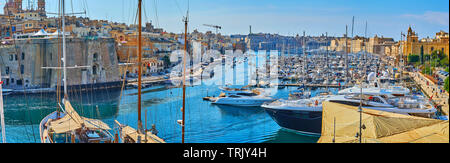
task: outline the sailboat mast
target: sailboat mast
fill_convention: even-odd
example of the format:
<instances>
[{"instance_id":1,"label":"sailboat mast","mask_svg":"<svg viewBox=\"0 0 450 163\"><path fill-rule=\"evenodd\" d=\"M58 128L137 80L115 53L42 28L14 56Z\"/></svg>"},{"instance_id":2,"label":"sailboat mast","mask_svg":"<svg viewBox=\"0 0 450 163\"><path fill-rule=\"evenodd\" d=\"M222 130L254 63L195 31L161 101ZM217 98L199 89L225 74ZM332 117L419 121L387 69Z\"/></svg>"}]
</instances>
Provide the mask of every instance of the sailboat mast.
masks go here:
<instances>
[{"instance_id":1,"label":"sailboat mast","mask_svg":"<svg viewBox=\"0 0 450 163\"><path fill-rule=\"evenodd\" d=\"M62 24L63 46L63 73L64 91L64 99L68 99L67 86L67 79L66 56L66 44L65 27L65 0L62 0Z\"/></svg>"},{"instance_id":2,"label":"sailboat mast","mask_svg":"<svg viewBox=\"0 0 450 163\"><path fill-rule=\"evenodd\" d=\"M326 71L327 81L326 86L327 92L329 91L328 84L329 86L328 82L329 84L329 69L330 71L329 64L329 60L328 55L329 57L328 41L328 32L326 32L326 36L325 40L326 38L326 43L325 47L327 48L326 51Z\"/></svg>"},{"instance_id":3,"label":"sailboat mast","mask_svg":"<svg viewBox=\"0 0 450 163\"><path fill-rule=\"evenodd\" d=\"M367 61L367 57L368 59L367 52L367 45L364 45L364 54L363 58L364 62L363 61L364 65L363 63L364 67L364 74L365 72L364 76L367 75L367 67L366 69ZM367 37L367 22L366 20L365 33L365 40ZM369 38L368 41L370 40Z\"/></svg>"},{"instance_id":4,"label":"sailboat mast","mask_svg":"<svg viewBox=\"0 0 450 163\"><path fill-rule=\"evenodd\" d=\"M306 80L307 72L308 71L307 68L307 58L305 50L306 50L306 40L305 40L306 38L305 31L303 31L303 50L302 48L303 53L304 61L303 59L304 64L303 69L304 73L303 71L304 75L303 73L303 84L306 84Z\"/></svg>"},{"instance_id":5,"label":"sailboat mast","mask_svg":"<svg viewBox=\"0 0 450 163\"><path fill-rule=\"evenodd\" d=\"M2 142L5 143L6 143L6 136L5 129L4 112L3 101L3 97L2 90L3 92L2 83L0 83L0 118L1 124L2 138ZM0 66L0 82L2 81L1 68Z\"/></svg>"},{"instance_id":6,"label":"sailboat mast","mask_svg":"<svg viewBox=\"0 0 450 163\"><path fill-rule=\"evenodd\" d=\"M347 40L348 34L348 27L346 24L346 28L345 41L345 65L346 73L345 77L346 81L346 85L348 82L349 73L348 66L348 38Z\"/></svg>"},{"instance_id":7,"label":"sailboat mast","mask_svg":"<svg viewBox=\"0 0 450 163\"><path fill-rule=\"evenodd\" d=\"M142 0L138 0L138 12L139 16L138 33L138 131L141 131L142 127L141 112L141 99L142 85L141 87L142 81L142 36L141 38L142 32Z\"/></svg>"},{"instance_id":8,"label":"sailboat mast","mask_svg":"<svg viewBox=\"0 0 450 163\"><path fill-rule=\"evenodd\" d=\"M351 40L351 53L353 54L354 53L353 46L354 32L354 17L353 15L352 22L352 28L351 35L352 33Z\"/></svg>"},{"instance_id":9,"label":"sailboat mast","mask_svg":"<svg viewBox=\"0 0 450 163\"><path fill-rule=\"evenodd\" d=\"M188 17L188 13L185 19L184 18L185 28L185 35L184 33L185 40L184 49L183 66L183 94L182 118L182 143L185 143L185 116L186 100L185 102L186 94L186 69L187 45L187 35Z\"/></svg>"}]
</instances>

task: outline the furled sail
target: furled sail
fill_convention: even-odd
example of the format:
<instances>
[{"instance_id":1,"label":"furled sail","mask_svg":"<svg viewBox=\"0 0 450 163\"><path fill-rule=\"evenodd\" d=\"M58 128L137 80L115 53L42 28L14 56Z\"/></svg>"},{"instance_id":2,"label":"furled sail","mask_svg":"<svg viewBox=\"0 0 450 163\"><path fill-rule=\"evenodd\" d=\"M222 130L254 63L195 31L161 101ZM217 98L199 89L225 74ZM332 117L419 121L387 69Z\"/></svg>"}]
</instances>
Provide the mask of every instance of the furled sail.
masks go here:
<instances>
[{"instance_id":1,"label":"furled sail","mask_svg":"<svg viewBox=\"0 0 450 163\"><path fill-rule=\"evenodd\" d=\"M83 128L83 127L92 130L111 130L111 129L108 125L103 122L99 120L91 119L83 117L80 116L73 108L68 100L65 100L65 109L66 115L62 118L58 120L54 121L49 124L49 128L51 132L59 134L60 133L64 133L72 131Z\"/></svg>"}]
</instances>

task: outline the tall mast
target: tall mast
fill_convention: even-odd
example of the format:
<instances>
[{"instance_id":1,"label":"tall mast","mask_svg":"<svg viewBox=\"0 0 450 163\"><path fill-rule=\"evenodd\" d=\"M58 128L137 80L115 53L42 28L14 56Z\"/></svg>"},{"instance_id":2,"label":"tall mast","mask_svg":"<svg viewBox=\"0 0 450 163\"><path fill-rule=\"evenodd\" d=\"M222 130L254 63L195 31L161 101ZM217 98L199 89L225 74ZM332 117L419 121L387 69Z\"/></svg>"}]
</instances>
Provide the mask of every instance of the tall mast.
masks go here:
<instances>
[{"instance_id":1,"label":"tall mast","mask_svg":"<svg viewBox=\"0 0 450 163\"><path fill-rule=\"evenodd\" d=\"M62 24L63 46L63 73L64 91L64 99L68 100L67 85L67 76L66 59L66 44L65 27L65 0L62 0Z\"/></svg>"},{"instance_id":2,"label":"tall mast","mask_svg":"<svg viewBox=\"0 0 450 163\"><path fill-rule=\"evenodd\" d=\"M186 66L187 48L187 34L188 18L188 13L187 11L187 15L183 21L184 21L185 25L185 35L184 33L185 40L184 49L183 66L183 96L182 113L182 143L185 143L185 116L186 100L185 102L186 94Z\"/></svg>"},{"instance_id":3,"label":"tall mast","mask_svg":"<svg viewBox=\"0 0 450 163\"><path fill-rule=\"evenodd\" d=\"M352 33L351 40L352 40L351 43L351 52L349 52L353 54L354 53L353 49L353 45L354 31L354 17L353 15L352 22L352 28L351 35Z\"/></svg>"},{"instance_id":4,"label":"tall mast","mask_svg":"<svg viewBox=\"0 0 450 163\"><path fill-rule=\"evenodd\" d=\"M348 69L348 38L347 40L348 34L348 27L346 24L346 28L345 41L345 63L346 75L345 77L347 83L348 81L349 72Z\"/></svg>"},{"instance_id":5,"label":"tall mast","mask_svg":"<svg viewBox=\"0 0 450 163\"><path fill-rule=\"evenodd\" d=\"M363 64L364 66L364 74L365 72L364 76L367 75L367 71L366 67L367 63L367 45L364 45L364 52L363 59L365 64ZM366 22L365 31L365 35L364 39L368 38L367 37L367 20Z\"/></svg>"},{"instance_id":6,"label":"tall mast","mask_svg":"<svg viewBox=\"0 0 450 163\"><path fill-rule=\"evenodd\" d=\"M142 85L141 87L142 81L142 36L141 38L142 32L142 0L138 0L138 13L139 17L138 32L138 130L139 132L142 131L141 109L141 99Z\"/></svg>"},{"instance_id":7,"label":"tall mast","mask_svg":"<svg viewBox=\"0 0 450 163\"><path fill-rule=\"evenodd\" d=\"M403 54L403 50L401 50L403 47L403 37L404 39L403 35L404 36L403 32L401 32L401 38L399 47L400 51L400 59L399 63L400 62L399 64L401 69L400 78L401 78L400 82L403 78L403 71L404 63L403 65L404 61Z\"/></svg>"},{"instance_id":8,"label":"tall mast","mask_svg":"<svg viewBox=\"0 0 450 163\"><path fill-rule=\"evenodd\" d=\"M329 69L330 71L329 65L329 61L328 54L329 56L328 41L328 32L326 32L326 36L325 41L326 39L326 43L325 47L327 48L326 51L326 67L327 81L326 86L327 84L326 88L328 93L329 87L328 89L329 77Z\"/></svg>"},{"instance_id":9,"label":"tall mast","mask_svg":"<svg viewBox=\"0 0 450 163\"><path fill-rule=\"evenodd\" d=\"M0 118L1 124L2 138L2 142L5 143L6 143L6 138L5 127L4 114L3 101L3 97L2 90L3 92L2 83L0 83ZM0 82L2 81L1 68L0 66Z\"/></svg>"},{"instance_id":10,"label":"tall mast","mask_svg":"<svg viewBox=\"0 0 450 163\"><path fill-rule=\"evenodd\" d=\"M303 60L304 64L303 69L304 73L303 77L304 81L303 79L303 84L306 84L307 68L307 59L305 51L306 47L305 43L306 44L305 38L306 40L305 35L305 30L303 33L303 55L304 59Z\"/></svg>"}]
</instances>

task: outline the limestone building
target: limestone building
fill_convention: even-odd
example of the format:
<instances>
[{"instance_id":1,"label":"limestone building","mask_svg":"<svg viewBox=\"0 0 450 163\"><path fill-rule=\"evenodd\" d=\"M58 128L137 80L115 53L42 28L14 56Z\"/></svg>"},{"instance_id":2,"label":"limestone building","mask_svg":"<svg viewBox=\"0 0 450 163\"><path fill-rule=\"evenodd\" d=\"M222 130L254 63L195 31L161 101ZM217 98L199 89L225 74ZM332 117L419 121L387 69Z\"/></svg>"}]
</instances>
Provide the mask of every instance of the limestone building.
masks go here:
<instances>
[{"instance_id":1,"label":"limestone building","mask_svg":"<svg viewBox=\"0 0 450 163\"><path fill-rule=\"evenodd\" d=\"M403 41L403 54L408 55L416 54L417 55L431 54L432 52L436 50L440 50L444 52L448 57L449 55L449 36L447 32L441 31L437 33L436 34L434 38L424 38L419 40L419 37L417 33L415 33L409 26L408 32L406 37L406 41Z\"/></svg>"}]
</instances>

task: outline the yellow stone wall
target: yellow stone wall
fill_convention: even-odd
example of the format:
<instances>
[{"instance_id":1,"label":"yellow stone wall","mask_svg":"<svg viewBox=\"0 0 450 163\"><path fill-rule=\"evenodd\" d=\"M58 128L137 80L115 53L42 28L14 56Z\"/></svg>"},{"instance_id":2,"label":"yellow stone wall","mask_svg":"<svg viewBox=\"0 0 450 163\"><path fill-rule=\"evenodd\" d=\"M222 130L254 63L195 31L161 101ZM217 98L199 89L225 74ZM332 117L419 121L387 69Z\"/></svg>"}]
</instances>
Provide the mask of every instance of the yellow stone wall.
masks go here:
<instances>
[{"instance_id":1,"label":"yellow stone wall","mask_svg":"<svg viewBox=\"0 0 450 163\"><path fill-rule=\"evenodd\" d=\"M407 55L415 54L419 55L422 54L422 47L423 49L423 54L431 54L433 51L438 50L442 50L448 57L449 55L449 43L448 34L441 31L441 32L437 33L435 38L433 39L425 39L419 40L418 36L409 28L408 32L407 39L406 41L403 41L403 53Z\"/></svg>"}]
</instances>

